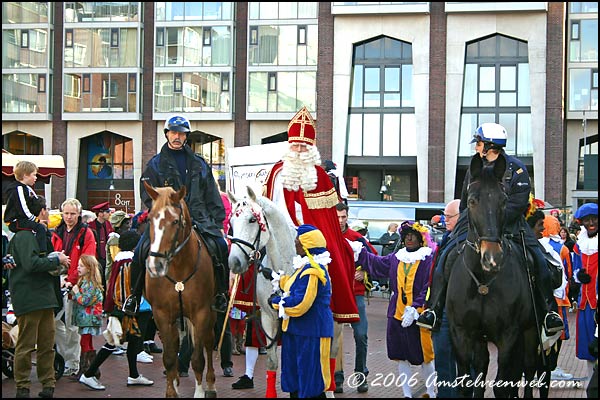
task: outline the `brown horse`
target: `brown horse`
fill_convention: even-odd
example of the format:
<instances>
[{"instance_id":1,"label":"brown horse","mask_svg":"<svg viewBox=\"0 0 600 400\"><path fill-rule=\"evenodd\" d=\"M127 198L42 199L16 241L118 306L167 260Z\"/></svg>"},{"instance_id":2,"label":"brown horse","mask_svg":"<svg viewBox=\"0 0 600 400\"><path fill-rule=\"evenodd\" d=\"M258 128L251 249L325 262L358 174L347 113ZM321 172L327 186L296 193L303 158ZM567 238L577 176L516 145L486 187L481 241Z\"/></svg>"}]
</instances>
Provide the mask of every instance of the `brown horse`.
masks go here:
<instances>
[{"instance_id":1,"label":"brown horse","mask_svg":"<svg viewBox=\"0 0 600 400\"><path fill-rule=\"evenodd\" d=\"M195 374L196 382L194 397L216 397L215 376L212 358L214 342L214 327L216 315L211 309L215 288L212 260L200 235L193 229L190 214L184 199L186 192L185 185L176 193L171 187L155 188L144 181L144 185L153 202L149 215L150 252L146 264L145 296L151 304L154 316L164 348L163 359L167 380L166 397L178 397L179 378L177 371L180 332L185 329L190 331L194 350L192 355L191 364ZM205 393L203 385L203 373L206 362L208 366L206 375L207 389Z\"/></svg>"}]
</instances>

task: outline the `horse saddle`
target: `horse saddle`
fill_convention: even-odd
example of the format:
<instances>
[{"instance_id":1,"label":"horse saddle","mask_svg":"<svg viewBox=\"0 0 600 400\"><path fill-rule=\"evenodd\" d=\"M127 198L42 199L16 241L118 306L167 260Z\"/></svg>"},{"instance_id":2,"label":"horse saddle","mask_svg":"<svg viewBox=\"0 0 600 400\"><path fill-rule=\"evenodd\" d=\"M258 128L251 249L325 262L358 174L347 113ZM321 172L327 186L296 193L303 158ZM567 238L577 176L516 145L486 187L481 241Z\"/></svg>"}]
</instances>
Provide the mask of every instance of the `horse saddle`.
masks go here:
<instances>
[{"instance_id":1,"label":"horse saddle","mask_svg":"<svg viewBox=\"0 0 600 400\"><path fill-rule=\"evenodd\" d=\"M552 255L543 249L542 252L546 261L546 265L550 273L551 282L553 289L559 288L562 284L562 280L563 268L561 264L557 260L552 257ZM526 262L530 265L535 265L535 257L531 249L527 247L526 255L527 253L527 258ZM543 268L543 266L538 266L538 268Z\"/></svg>"}]
</instances>

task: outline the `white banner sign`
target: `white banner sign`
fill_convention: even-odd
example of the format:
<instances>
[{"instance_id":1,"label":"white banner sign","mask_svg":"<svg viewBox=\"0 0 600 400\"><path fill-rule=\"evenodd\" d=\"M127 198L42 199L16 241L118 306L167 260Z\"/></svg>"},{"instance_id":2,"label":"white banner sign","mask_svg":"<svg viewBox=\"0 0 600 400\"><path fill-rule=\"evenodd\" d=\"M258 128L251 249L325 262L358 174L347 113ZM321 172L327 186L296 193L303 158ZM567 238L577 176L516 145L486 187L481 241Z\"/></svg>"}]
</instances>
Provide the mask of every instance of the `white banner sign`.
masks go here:
<instances>
[{"instance_id":1,"label":"white banner sign","mask_svg":"<svg viewBox=\"0 0 600 400\"><path fill-rule=\"evenodd\" d=\"M257 195L261 195L263 185L273 165L280 160L283 155L289 148L289 142L279 142L277 143L229 148L227 149L228 173L229 190L237 196L242 196L246 195L246 187L250 186Z\"/></svg>"}]
</instances>

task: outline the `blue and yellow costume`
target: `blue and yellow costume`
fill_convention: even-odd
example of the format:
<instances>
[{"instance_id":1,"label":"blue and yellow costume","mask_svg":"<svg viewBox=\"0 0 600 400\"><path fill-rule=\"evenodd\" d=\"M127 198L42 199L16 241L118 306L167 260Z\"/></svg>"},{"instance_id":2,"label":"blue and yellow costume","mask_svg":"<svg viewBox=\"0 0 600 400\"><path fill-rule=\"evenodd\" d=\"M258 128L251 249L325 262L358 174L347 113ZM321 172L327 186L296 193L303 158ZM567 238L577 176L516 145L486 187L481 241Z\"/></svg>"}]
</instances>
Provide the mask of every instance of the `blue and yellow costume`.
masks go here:
<instances>
[{"instance_id":1,"label":"blue and yellow costume","mask_svg":"<svg viewBox=\"0 0 600 400\"><path fill-rule=\"evenodd\" d=\"M301 398L320 396L330 385L331 377L329 361L331 340L333 336L333 315L330 308L331 292L331 282L326 266L331 260L329 253L325 248L326 242L322 233L312 225L300 225L298 229L298 239L306 253L305 257L295 257L294 264L296 271L290 276L283 276L280 281L280 286L284 293L282 296L272 296L271 303L283 318L282 331L283 329L281 354L282 362L281 384L283 391L296 394Z\"/></svg>"}]
</instances>

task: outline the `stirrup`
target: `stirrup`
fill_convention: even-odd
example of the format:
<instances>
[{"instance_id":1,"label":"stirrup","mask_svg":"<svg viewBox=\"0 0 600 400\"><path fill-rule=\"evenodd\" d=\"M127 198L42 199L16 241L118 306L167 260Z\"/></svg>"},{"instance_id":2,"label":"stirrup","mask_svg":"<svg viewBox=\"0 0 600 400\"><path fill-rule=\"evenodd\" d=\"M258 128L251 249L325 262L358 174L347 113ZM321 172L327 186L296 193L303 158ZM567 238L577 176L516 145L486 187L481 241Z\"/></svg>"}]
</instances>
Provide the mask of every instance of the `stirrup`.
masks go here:
<instances>
[{"instance_id":1,"label":"stirrup","mask_svg":"<svg viewBox=\"0 0 600 400\"><path fill-rule=\"evenodd\" d=\"M126 315L133 316L137 314L139 305L137 299L135 295L131 295L126 298L126 299L122 307L122 310Z\"/></svg>"},{"instance_id":2,"label":"stirrup","mask_svg":"<svg viewBox=\"0 0 600 400\"><path fill-rule=\"evenodd\" d=\"M436 313L433 309L426 309L418 318L416 322L418 326L428 329L433 330L435 326L436 327L438 319Z\"/></svg>"}]
</instances>

